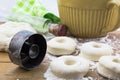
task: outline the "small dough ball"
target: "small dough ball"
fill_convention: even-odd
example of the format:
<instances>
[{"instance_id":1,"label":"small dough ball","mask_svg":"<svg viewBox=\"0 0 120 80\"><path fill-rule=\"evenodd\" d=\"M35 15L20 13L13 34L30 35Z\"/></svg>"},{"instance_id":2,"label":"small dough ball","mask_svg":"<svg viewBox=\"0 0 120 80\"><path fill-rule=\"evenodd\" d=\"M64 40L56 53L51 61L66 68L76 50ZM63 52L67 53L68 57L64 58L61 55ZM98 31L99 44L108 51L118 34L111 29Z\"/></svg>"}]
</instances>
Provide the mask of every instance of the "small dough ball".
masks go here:
<instances>
[{"instance_id":1,"label":"small dough ball","mask_svg":"<svg viewBox=\"0 0 120 80\"><path fill-rule=\"evenodd\" d=\"M76 78L80 78L86 75L89 69L89 62L85 59L83 57L73 56L63 56L61 57L60 57L52 61L50 65L50 68L54 75L56 75L58 77L68 79L73 79L74 80Z\"/></svg>"},{"instance_id":2,"label":"small dough ball","mask_svg":"<svg viewBox=\"0 0 120 80\"><path fill-rule=\"evenodd\" d=\"M97 65L97 69L98 73L105 77L115 80L119 80L120 78L120 57L118 56L105 56L101 57L98 64Z\"/></svg>"},{"instance_id":3,"label":"small dough ball","mask_svg":"<svg viewBox=\"0 0 120 80\"><path fill-rule=\"evenodd\" d=\"M80 56L82 56L90 60L97 61L98 61L100 57L107 55L111 55L113 52L113 51L112 47L108 45L103 43L93 42L86 42L88 43L84 43L81 48L81 52Z\"/></svg>"},{"instance_id":4,"label":"small dough ball","mask_svg":"<svg viewBox=\"0 0 120 80\"><path fill-rule=\"evenodd\" d=\"M56 37L47 42L47 50L50 54L58 56L63 55L68 55L73 53L74 52L77 45L75 41L72 39L68 37Z\"/></svg>"}]
</instances>

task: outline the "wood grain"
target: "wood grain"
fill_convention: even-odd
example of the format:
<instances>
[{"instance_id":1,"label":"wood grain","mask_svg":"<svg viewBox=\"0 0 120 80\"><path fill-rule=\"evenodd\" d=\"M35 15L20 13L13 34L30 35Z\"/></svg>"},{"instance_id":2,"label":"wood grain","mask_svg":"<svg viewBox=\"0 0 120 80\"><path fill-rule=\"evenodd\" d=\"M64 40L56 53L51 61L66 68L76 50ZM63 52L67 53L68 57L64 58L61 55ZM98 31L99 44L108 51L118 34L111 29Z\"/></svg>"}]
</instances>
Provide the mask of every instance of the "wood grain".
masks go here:
<instances>
[{"instance_id":1,"label":"wood grain","mask_svg":"<svg viewBox=\"0 0 120 80\"><path fill-rule=\"evenodd\" d=\"M41 66L37 66L39 67L35 69L30 71L25 70L19 67L19 66L12 63L9 58L8 53L2 53L1 51L0 56L0 80L46 80L44 77L44 73L45 73L49 65L50 60L46 57L45 57L44 61L39 65ZM105 78L98 74L96 70L92 71L93 70L90 70L87 75L88 76L93 77L94 80L111 80L106 78Z\"/></svg>"},{"instance_id":2,"label":"wood grain","mask_svg":"<svg viewBox=\"0 0 120 80\"><path fill-rule=\"evenodd\" d=\"M21 68L17 65L14 64L10 61L7 53L0 53L0 80L45 80L43 76L45 71L46 71L49 64L48 63L47 64L45 60L43 61L41 65L37 68L33 70L29 71L25 70Z\"/></svg>"}]
</instances>

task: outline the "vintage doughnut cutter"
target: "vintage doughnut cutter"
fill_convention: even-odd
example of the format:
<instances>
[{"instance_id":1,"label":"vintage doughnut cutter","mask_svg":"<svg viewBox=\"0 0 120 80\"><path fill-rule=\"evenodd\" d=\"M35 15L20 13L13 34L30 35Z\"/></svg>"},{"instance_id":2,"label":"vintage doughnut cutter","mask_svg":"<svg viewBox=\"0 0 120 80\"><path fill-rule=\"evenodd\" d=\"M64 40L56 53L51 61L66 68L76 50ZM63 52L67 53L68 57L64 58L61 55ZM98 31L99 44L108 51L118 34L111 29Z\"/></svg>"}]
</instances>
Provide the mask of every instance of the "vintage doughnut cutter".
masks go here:
<instances>
[{"instance_id":1,"label":"vintage doughnut cutter","mask_svg":"<svg viewBox=\"0 0 120 80\"><path fill-rule=\"evenodd\" d=\"M39 65L43 60L45 56L47 47L45 38L41 35L39 34L38 34L28 31L24 30L26 31L21 31L16 34L15 34L10 43L8 51L10 59L13 63L18 65L23 68L27 70L29 70L33 69Z\"/></svg>"}]
</instances>

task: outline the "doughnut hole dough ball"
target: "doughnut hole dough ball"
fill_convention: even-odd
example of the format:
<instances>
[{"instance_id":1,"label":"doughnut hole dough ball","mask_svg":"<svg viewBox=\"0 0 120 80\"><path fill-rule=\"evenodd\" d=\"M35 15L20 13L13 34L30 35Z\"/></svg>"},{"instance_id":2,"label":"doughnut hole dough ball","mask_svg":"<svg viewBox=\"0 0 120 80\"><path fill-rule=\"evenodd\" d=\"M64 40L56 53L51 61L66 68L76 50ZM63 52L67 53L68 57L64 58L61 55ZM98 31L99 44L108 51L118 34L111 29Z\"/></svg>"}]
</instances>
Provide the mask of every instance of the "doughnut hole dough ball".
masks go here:
<instances>
[{"instance_id":1,"label":"doughnut hole dough ball","mask_svg":"<svg viewBox=\"0 0 120 80\"><path fill-rule=\"evenodd\" d=\"M57 60L52 61L50 65L50 70L51 68L52 73L58 77L66 79L73 79L74 80L75 78L79 78L85 76L87 73L89 69L89 63L85 58L76 56L62 56L58 58L55 59Z\"/></svg>"},{"instance_id":2,"label":"doughnut hole dough ball","mask_svg":"<svg viewBox=\"0 0 120 80\"><path fill-rule=\"evenodd\" d=\"M84 43L81 48L81 52L80 56L82 56L90 60L97 61L98 61L100 57L107 55L111 55L113 52L113 51L112 47L108 45L103 43L93 42L86 42L88 43Z\"/></svg>"},{"instance_id":3,"label":"doughnut hole dough ball","mask_svg":"<svg viewBox=\"0 0 120 80\"><path fill-rule=\"evenodd\" d=\"M77 45L75 41L72 39L68 37L56 37L47 42L47 52L48 52L53 55L57 56L64 55L68 55L73 53L74 52Z\"/></svg>"},{"instance_id":4,"label":"doughnut hole dough ball","mask_svg":"<svg viewBox=\"0 0 120 80\"><path fill-rule=\"evenodd\" d=\"M116 56L104 56L102 57L101 57L98 64L97 65L97 69L98 73L105 77L115 80L120 80L120 57Z\"/></svg>"}]
</instances>

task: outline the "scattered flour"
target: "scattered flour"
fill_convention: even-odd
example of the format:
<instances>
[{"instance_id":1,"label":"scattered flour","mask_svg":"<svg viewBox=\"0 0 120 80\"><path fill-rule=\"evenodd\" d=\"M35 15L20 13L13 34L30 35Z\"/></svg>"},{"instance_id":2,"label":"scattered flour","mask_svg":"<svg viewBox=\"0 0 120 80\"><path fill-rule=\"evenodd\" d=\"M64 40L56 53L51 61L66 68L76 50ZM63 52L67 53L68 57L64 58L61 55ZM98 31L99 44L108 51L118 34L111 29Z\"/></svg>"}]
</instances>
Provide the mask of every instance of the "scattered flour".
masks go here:
<instances>
[{"instance_id":1,"label":"scattered flour","mask_svg":"<svg viewBox=\"0 0 120 80\"><path fill-rule=\"evenodd\" d=\"M44 78L45 76L46 80L93 80L93 78L91 77L87 77L76 79L65 79L56 77L51 71L50 66L44 74Z\"/></svg>"},{"instance_id":2,"label":"scattered flour","mask_svg":"<svg viewBox=\"0 0 120 80\"><path fill-rule=\"evenodd\" d=\"M91 41L101 42L112 46L114 50L114 55L119 56L120 56L120 40L118 39L114 36L112 36L112 38L108 35L105 37L93 39L85 39L77 38L73 38L76 42L78 45L77 44L77 49L81 50L80 49L83 43ZM44 78L45 76L46 80L95 80L97 79L93 79L92 77L87 77L76 79L65 79L56 77L52 72L51 73L50 66L44 74ZM96 68L96 63L98 62L95 62L88 60L90 64L90 70L94 71ZM49 54L47 54L47 57L51 60L53 60L57 58L58 57L53 56ZM49 37L48 41L50 39Z\"/></svg>"}]
</instances>

